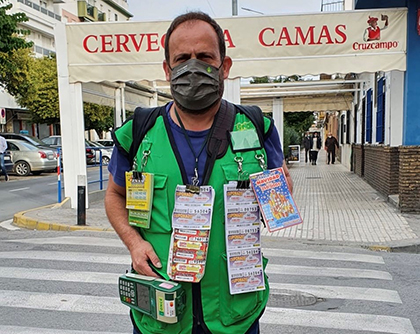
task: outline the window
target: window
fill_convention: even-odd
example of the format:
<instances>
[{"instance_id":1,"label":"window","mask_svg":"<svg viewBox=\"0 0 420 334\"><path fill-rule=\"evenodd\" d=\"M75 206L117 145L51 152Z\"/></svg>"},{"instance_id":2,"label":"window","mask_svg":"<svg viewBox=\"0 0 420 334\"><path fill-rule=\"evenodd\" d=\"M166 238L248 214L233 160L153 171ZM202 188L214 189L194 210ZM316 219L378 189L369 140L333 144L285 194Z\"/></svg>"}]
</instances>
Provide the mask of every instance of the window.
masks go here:
<instances>
[{"instance_id":1,"label":"window","mask_svg":"<svg viewBox=\"0 0 420 334\"><path fill-rule=\"evenodd\" d=\"M366 113L366 142L371 143L372 141L372 111L373 107L372 94L372 89L369 89L367 92Z\"/></svg>"},{"instance_id":2,"label":"window","mask_svg":"<svg viewBox=\"0 0 420 334\"><path fill-rule=\"evenodd\" d=\"M116 14L114 14L115 21L118 21L118 15Z\"/></svg>"},{"instance_id":3,"label":"window","mask_svg":"<svg viewBox=\"0 0 420 334\"><path fill-rule=\"evenodd\" d=\"M385 79L383 76L378 82L377 86L378 86L377 102L376 125L376 142L380 143L384 143L385 126Z\"/></svg>"}]
</instances>

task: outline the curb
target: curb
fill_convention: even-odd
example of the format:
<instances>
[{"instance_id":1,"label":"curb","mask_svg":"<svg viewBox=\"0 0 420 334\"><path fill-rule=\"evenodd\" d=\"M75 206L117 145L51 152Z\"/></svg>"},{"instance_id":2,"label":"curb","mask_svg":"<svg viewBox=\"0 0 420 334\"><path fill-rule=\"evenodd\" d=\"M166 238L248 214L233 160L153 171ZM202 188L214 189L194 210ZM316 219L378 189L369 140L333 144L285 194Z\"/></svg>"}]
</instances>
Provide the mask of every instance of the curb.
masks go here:
<instances>
[{"instance_id":1,"label":"curb","mask_svg":"<svg viewBox=\"0 0 420 334\"><path fill-rule=\"evenodd\" d=\"M42 209L48 209L59 208L64 205L65 205L69 198L67 198L62 202L57 204L53 204L33 209L20 212L15 214L13 218L13 225L19 227L27 229L36 230L41 230L64 231L75 231L79 230L103 232L114 232L114 228L106 228L87 226L70 225L62 224L54 222L47 222L24 216L30 212L35 211Z\"/></svg>"}]
</instances>

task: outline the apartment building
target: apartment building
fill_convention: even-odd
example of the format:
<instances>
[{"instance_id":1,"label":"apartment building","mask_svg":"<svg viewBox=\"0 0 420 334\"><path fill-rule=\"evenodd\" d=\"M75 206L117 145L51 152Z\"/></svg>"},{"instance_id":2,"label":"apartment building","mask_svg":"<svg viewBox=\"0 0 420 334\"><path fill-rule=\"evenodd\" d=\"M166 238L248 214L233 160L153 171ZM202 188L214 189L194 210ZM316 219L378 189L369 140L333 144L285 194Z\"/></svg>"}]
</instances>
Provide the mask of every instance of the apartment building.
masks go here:
<instances>
[{"instance_id":1,"label":"apartment building","mask_svg":"<svg viewBox=\"0 0 420 334\"><path fill-rule=\"evenodd\" d=\"M127 0L36 0L32 1L28 0L8 0L13 6L10 13L20 12L25 13L29 20L20 24L22 29L30 30L30 34L27 38L34 43L33 47L34 57L40 57L47 56L55 52L54 29L55 25L59 22L69 23L74 22L119 21L125 21L130 19L133 15L129 12ZM0 89L0 108L6 109L6 125L3 126L3 131L18 133L22 131L26 133L40 137L45 137L53 133L53 128L46 125L32 124L30 114L20 107L12 97L4 91Z\"/></svg>"}]
</instances>

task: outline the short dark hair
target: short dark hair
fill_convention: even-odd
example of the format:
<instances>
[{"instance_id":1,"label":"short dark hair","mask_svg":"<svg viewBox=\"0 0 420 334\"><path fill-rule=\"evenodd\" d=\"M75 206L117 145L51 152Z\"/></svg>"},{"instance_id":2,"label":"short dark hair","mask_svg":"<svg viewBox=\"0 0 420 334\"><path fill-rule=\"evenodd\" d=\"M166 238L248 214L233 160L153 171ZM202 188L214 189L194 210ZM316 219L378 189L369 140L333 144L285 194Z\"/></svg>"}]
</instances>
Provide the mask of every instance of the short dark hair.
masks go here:
<instances>
[{"instance_id":1,"label":"short dark hair","mask_svg":"<svg viewBox=\"0 0 420 334\"><path fill-rule=\"evenodd\" d=\"M188 12L177 17L173 20L166 33L165 42L165 58L166 62L170 65L169 58L169 39L174 30L181 24L188 21L195 21L200 20L206 22L211 25L216 32L219 44L219 49L221 60L225 59L226 53L226 48L223 30L215 20L211 18L208 14L198 11L194 11L192 12Z\"/></svg>"}]
</instances>

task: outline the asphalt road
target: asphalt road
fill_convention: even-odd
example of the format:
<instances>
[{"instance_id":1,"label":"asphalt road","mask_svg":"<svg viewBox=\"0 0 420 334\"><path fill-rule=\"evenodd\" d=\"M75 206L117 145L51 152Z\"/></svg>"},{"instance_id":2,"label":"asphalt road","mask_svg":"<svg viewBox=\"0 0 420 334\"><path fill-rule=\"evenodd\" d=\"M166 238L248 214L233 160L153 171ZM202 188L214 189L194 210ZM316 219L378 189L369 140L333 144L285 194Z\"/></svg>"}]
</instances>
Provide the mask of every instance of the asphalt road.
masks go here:
<instances>
[{"instance_id":1,"label":"asphalt road","mask_svg":"<svg viewBox=\"0 0 420 334\"><path fill-rule=\"evenodd\" d=\"M267 270L270 282L270 299L261 322L261 334L377 334L381 333L410 334L420 333L420 320L418 316L418 304L420 299L419 280L420 274L418 254L382 253L349 247L323 246L275 238L263 238L263 252L269 259ZM22 230L12 231L0 228L0 334L19 334L23 333L40 334L132 334L127 307L118 302L117 277L129 268L130 260L128 252L114 233L34 231Z\"/></svg>"},{"instance_id":2,"label":"asphalt road","mask_svg":"<svg viewBox=\"0 0 420 334\"><path fill-rule=\"evenodd\" d=\"M6 183L2 175L0 179L0 222L13 218L13 215L18 212L43 206L56 203L58 202L58 177L56 173L45 173L38 176L19 177L14 175L10 175L10 180ZM87 172L88 182L99 180L99 167L88 167ZM97 182L88 185L88 192L99 190L100 184ZM106 165L103 168L104 179L108 179L108 175ZM106 189L107 183L105 181L102 188ZM62 199L64 199L64 190L62 190Z\"/></svg>"}]
</instances>

